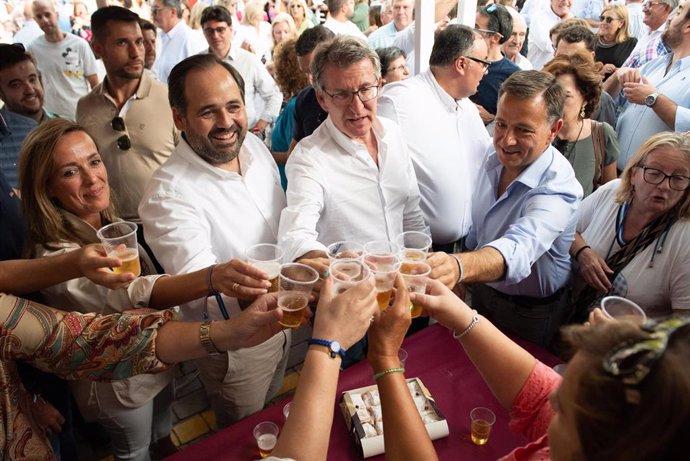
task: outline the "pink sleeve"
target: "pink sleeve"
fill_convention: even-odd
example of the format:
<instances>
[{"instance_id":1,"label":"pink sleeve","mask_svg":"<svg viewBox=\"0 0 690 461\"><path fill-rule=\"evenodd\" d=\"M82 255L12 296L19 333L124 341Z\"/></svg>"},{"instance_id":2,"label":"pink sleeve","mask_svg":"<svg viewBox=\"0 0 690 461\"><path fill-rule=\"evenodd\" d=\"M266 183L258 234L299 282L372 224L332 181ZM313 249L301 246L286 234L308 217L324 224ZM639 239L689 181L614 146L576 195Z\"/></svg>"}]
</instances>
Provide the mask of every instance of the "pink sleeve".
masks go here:
<instances>
[{"instance_id":1,"label":"pink sleeve","mask_svg":"<svg viewBox=\"0 0 690 461\"><path fill-rule=\"evenodd\" d=\"M509 425L511 430L527 436L529 440L533 441L545 435L549 424L554 414L548 399L549 394L559 386L562 379L560 375L550 368L538 361L527 380L515 399L511 413L511 419Z\"/></svg>"}]
</instances>

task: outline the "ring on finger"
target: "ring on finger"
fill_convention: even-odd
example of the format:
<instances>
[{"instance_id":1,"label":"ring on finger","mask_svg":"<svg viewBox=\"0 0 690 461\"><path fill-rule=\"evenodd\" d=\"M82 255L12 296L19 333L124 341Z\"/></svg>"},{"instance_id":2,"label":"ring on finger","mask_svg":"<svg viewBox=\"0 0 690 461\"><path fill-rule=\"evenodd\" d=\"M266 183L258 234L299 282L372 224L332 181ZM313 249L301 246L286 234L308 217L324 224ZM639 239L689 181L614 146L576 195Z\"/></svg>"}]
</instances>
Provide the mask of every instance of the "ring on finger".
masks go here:
<instances>
[{"instance_id":1,"label":"ring on finger","mask_svg":"<svg viewBox=\"0 0 690 461\"><path fill-rule=\"evenodd\" d=\"M239 291L240 284L236 282L234 282L232 286L232 291L237 292Z\"/></svg>"}]
</instances>

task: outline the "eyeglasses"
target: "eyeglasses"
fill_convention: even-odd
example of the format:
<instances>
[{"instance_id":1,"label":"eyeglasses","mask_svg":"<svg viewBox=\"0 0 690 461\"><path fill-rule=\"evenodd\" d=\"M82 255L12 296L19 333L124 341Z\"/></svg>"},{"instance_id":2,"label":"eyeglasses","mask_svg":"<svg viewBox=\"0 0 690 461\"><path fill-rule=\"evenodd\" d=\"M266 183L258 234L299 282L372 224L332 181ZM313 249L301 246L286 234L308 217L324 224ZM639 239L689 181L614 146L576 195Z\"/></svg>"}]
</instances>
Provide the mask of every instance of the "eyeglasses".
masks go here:
<instances>
[{"instance_id":1,"label":"eyeglasses","mask_svg":"<svg viewBox=\"0 0 690 461\"><path fill-rule=\"evenodd\" d=\"M642 9L649 9L654 6L657 5L664 4L664 2L644 2L642 5Z\"/></svg>"},{"instance_id":2,"label":"eyeglasses","mask_svg":"<svg viewBox=\"0 0 690 461\"><path fill-rule=\"evenodd\" d=\"M216 33L220 35L224 34L228 28L229 27L223 26L218 26L220 27L211 28L213 27L204 28L203 31L204 34L210 36L214 35Z\"/></svg>"},{"instance_id":3,"label":"eyeglasses","mask_svg":"<svg viewBox=\"0 0 690 461\"><path fill-rule=\"evenodd\" d=\"M323 88L323 92L332 98L334 103L338 106L345 106L351 103L355 95L357 96L362 103L369 101L377 97L379 90L379 82L377 81L375 85L364 87L358 90L352 91L339 91L334 93L330 93Z\"/></svg>"},{"instance_id":4,"label":"eyeglasses","mask_svg":"<svg viewBox=\"0 0 690 461\"><path fill-rule=\"evenodd\" d=\"M464 55L460 57L462 57L473 61L482 65L484 74L486 75L491 64L491 62L478 58L470 56L464 56Z\"/></svg>"},{"instance_id":5,"label":"eyeglasses","mask_svg":"<svg viewBox=\"0 0 690 461\"><path fill-rule=\"evenodd\" d=\"M155 6L151 8L151 15L154 16L158 14L158 13L168 7L164 6L160 7L155 7Z\"/></svg>"},{"instance_id":6,"label":"eyeglasses","mask_svg":"<svg viewBox=\"0 0 690 461\"><path fill-rule=\"evenodd\" d=\"M386 74L393 72L402 71L404 71L408 69L407 64L400 64L400 65L393 67L387 69Z\"/></svg>"},{"instance_id":7,"label":"eyeglasses","mask_svg":"<svg viewBox=\"0 0 690 461\"><path fill-rule=\"evenodd\" d=\"M649 374L654 364L662 357L668 346L670 340L675 333L690 324L690 317L677 317L660 321L650 320L641 325L642 330L650 333L647 338L627 341L615 347L604 356L602 365L605 371L613 376L621 378L626 387L626 400L633 404L640 404L640 395L639 390L632 388L642 382Z\"/></svg>"},{"instance_id":8,"label":"eyeglasses","mask_svg":"<svg viewBox=\"0 0 690 461\"><path fill-rule=\"evenodd\" d=\"M668 175L658 169L649 167L642 165L637 165L637 167L643 169L643 178L646 182L654 185L658 185L664 182L668 177L670 189L680 191L685 191L690 185L690 177L679 175Z\"/></svg>"},{"instance_id":9,"label":"eyeglasses","mask_svg":"<svg viewBox=\"0 0 690 461\"><path fill-rule=\"evenodd\" d=\"M609 24L613 22L614 20L618 20L620 19L609 16L603 16L603 15L599 17L600 21Z\"/></svg>"},{"instance_id":10,"label":"eyeglasses","mask_svg":"<svg viewBox=\"0 0 690 461\"><path fill-rule=\"evenodd\" d=\"M489 36L493 35L497 35L501 37L502 39L503 35L498 32L490 30L478 28L474 28L474 31L479 32L477 33L484 34Z\"/></svg>"},{"instance_id":11,"label":"eyeglasses","mask_svg":"<svg viewBox=\"0 0 690 461\"><path fill-rule=\"evenodd\" d=\"M117 139L116 144L119 149L125 151L130 149L132 145L129 137L126 133L126 127L125 126L124 119L119 116L115 116L111 122L111 126L115 131L120 132L125 132L125 133Z\"/></svg>"}]
</instances>

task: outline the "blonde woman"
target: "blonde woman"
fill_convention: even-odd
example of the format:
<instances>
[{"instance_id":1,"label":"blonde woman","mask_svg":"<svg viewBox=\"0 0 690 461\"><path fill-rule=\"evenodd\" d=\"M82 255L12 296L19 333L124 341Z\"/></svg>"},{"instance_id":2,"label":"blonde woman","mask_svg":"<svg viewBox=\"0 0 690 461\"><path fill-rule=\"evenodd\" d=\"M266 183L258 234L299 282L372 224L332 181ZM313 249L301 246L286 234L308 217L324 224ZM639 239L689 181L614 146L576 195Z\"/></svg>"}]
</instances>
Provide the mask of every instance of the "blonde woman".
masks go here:
<instances>
[{"instance_id":1,"label":"blonde woman","mask_svg":"<svg viewBox=\"0 0 690 461\"><path fill-rule=\"evenodd\" d=\"M305 0L289 0L288 7L288 11L294 22L299 36L306 29L313 27L313 22L308 18L312 14L310 9L307 6Z\"/></svg>"},{"instance_id":2,"label":"blonde woman","mask_svg":"<svg viewBox=\"0 0 690 461\"><path fill-rule=\"evenodd\" d=\"M599 31L597 35L598 40L595 50L595 59L603 64L604 79L608 78L615 71L623 64L637 44L637 38L629 36L628 27L629 20L627 10L624 5L609 5L603 9L600 17L600 21Z\"/></svg>"}]
</instances>

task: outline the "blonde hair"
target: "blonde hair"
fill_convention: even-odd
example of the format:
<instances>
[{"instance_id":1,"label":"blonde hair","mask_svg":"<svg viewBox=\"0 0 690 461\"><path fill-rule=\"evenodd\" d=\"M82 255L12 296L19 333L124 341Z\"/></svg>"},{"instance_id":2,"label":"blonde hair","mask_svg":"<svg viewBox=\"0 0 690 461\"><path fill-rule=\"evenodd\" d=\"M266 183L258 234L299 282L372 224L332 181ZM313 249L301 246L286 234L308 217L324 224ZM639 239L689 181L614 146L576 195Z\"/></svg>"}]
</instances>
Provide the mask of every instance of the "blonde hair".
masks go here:
<instances>
[{"instance_id":1,"label":"blonde hair","mask_svg":"<svg viewBox=\"0 0 690 461\"><path fill-rule=\"evenodd\" d=\"M50 183L55 169L54 158L55 149L59 141L66 135L73 132L82 132L88 136L84 128L74 122L64 119L57 118L46 121L29 133L24 142L20 151L18 168L22 208L24 220L27 226L27 245L29 256L33 256L34 246L40 244L45 246L53 242L77 242L83 245L87 243L81 240L76 233L64 219L59 204L49 196ZM107 209L101 212L102 218L108 222L113 222L117 216L112 199Z\"/></svg>"},{"instance_id":2,"label":"blonde hair","mask_svg":"<svg viewBox=\"0 0 690 461\"><path fill-rule=\"evenodd\" d=\"M629 24L629 18L627 8L623 5L615 4L617 5L609 5L604 8L603 9L601 14L610 11L614 13L618 19L624 22L623 26L619 28L616 34L615 43L622 43L630 39L630 35L628 30Z\"/></svg>"},{"instance_id":3,"label":"blonde hair","mask_svg":"<svg viewBox=\"0 0 690 461\"><path fill-rule=\"evenodd\" d=\"M189 23L189 27L196 30L201 30L201 16L204 9L208 7L208 5L201 1L197 1L190 11Z\"/></svg>"},{"instance_id":4,"label":"blonde hair","mask_svg":"<svg viewBox=\"0 0 690 461\"><path fill-rule=\"evenodd\" d=\"M656 134L647 139L628 162L623 172L620 177L621 183L617 191L615 199L617 203L621 203L628 202L633 199L633 189L631 180L633 173L633 169L641 165L650 153L659 149L675 149L685 156L690 167L690 137L686 133L665 131ZM678 219L690 217L690 188L684 192L684 196L676 207Z\"/></svg>"},{"instance_id":5,"label":"blonde hair","mask_svg":"<svg viewBox=\"0 0 690 461\"><path fill-rule=\"evenodd\" d=\"M275 16L271 25L271 37L275 45L275 40L273 36L273 32L276 26L282 22L287 23L289 29L292 36L288 39L297 39L298 33L293 17L286 13L280 13Z\"/></svg>"},{"instance_id":6,"label":"blonde hair","mask_svg":"<svg viewBox=\"0 0 690 461\"><path fill-rule=\"evenodd\" d=\"M242 19L242 23L246 25L254 25L250 22L252 18L258 18L259 22L263 21L265 12L263 8L265 3L263 0L253 0L245 4L244 15Z\"/></svg>"}]
</instances>

